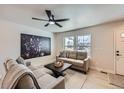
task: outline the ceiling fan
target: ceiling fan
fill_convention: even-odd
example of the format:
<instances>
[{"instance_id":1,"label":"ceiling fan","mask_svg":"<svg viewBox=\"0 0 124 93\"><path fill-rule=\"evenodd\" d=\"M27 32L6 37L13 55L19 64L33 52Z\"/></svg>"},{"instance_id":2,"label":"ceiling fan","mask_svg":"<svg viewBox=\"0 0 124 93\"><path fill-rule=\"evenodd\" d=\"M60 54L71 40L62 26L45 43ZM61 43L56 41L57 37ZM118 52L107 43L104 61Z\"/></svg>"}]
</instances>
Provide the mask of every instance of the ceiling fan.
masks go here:
<instances>
[{"instance_id":1,"label":"ceiling fan","mask_svg":"<svg viewBox=\"0 0 124 93\"><path fill-rule=\"evenodd\" d=\"M48 17L48 20L44 19L43 19L32 17L33 20L46 21L48 21L48 23L44 25L46 27L51 24L54 24L60 27L61 27L63 26L56 22L61 22L70 20L68 19L70 18L60 19L54 19L54 16L51 12L51 10L45 10L46 13Z\"/></svg>"}]
</instances>

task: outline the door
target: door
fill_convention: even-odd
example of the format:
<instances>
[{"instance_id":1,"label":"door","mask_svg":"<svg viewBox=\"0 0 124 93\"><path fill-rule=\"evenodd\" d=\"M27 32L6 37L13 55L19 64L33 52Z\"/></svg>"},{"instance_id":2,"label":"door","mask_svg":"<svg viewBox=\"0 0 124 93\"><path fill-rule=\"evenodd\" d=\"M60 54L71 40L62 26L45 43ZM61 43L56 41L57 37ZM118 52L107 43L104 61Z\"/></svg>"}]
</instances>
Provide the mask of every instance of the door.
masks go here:
<instances>
[{"instance_id":1,"label":"door","mask_svg":"<svg viewBox=\"0 0 124 93\"><path fill-rule=\"evenodd\" d=\"M116 74L124 75L124 30L120 31L122 30L118 31L115 33L115 68Z\"/></svg>"}]
</instances>

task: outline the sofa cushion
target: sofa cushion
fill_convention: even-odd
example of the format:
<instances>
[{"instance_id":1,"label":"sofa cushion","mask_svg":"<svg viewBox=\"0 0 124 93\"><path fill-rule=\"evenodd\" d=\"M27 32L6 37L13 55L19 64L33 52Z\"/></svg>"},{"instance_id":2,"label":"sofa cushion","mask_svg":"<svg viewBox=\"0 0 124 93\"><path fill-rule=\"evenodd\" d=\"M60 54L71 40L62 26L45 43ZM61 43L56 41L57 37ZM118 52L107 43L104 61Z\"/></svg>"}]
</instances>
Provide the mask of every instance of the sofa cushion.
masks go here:
<instances>
[{"instance_id":1,"label":"sofa cushion","mask_svg":"<svg viewBox=\"0 0 124 93\"><path fill-rule=\"evenodd\" d=\"M84 61L82 60L74 60L76 61L72 64L79 66L81 66L81 68L84 64Z\"/></svg>"},{"instance_id":2,"label":"sofa cushion","mask_svg":"<svg viewBox=\"0 0 124 93\"><path fill-rule=\"evenodd\" d=\"M62 51L62 53L61 51L59 57L64 57L65 59L66 55L66 51Z\"/></svg>"},{"instance_id":3,"label":"sofa cushion","mask_svg":"<svg viewBox=\"0 0 124 93\"><path fill-rule=\"evenodd\" d=\"M61 60L66 61L68 58L59 57L58 60Z\"/></svg>"},{"instance_id":4,"label":"sofa cushion","mask_svg":"<svg viewBox=\"0 0 124 93\"><path fill-rule=\"evenodd\" d=\"M69 56L68 54L68 58L76 59L77 57L77 52L75 51L70 51Z\"/></svg>"},{"instance_id":5,"label":"sofa cushion","mask_svg":"<svg viewBox=\"0 0 124 93\"><path fill-rule=\"evenodd\" d=\"M31 65L27 67L32 70L34 73L36 69L37 71L39 68L39 71L44 72L49 74L53 74L54 73L50 70L46 68L42 65L38 66L34 66Z\"/></svg>"},{"instance_id":6,"label":"sofa cushion","mask_svg":"<svg viewBox=\"0 0 124 93\"><path fill-rule=\"evenodd\" d=\"M58 60L62 60L71 64L78 66L83 66L84 62L83 60L80 60L68 58L58 58Z\"/></svg>"},{"instance_id":7,"label":"sofa cushion","mask_svg":"<svg viewBox=\"0 0 124 93\"><path fill-rule=\"evenodd\" d=\"M87 58L87 52L77 52L77 59L80 60L85 60L83 59Z\"/></svg>"},{"instance_id":8,"label":"sofa cushion","mask_svg":"<svg viewBox=\"0 0 124 93\"><path fill-rule=\"evenodd\" d=\"M47 74L47 73L44 72L40 69L36 69L38 70L34 70L33 72L37 79Z\"/></svg>"},{"instance_id":9,"label":"sofa cushion","mask_svg":"<svg viewBox=\"0 0 124 93\"><path fill-rule=\"evenodd\" d=\"M38 81L39 83L40 81L39 85L43 87L40 87L44 89L47 88L47 85L48 87L51 83L56 82L56 78L55 78L48 74L45 74L45 75L37 79Z\"/></svg>"},{"instance_id":10,"label":"sofa cushion","mask_svg":"<svg viewBox=\"0 0 124 93\"><path fill-rule=\"evenodd\" d=\"M79 66L83 66L84 62L82 60L78 60L69 58L65 60L67 61L67 62L74 65Z\"/></svg>"},{"instance_id":11,"label":"sofa cushion","mask_svg":"<svg viewBox=\"0 0 124 93\"><path fill-rule=\"evenodd\" d=\"M33 71L38 69L37 68L37 67L32 65L31 65L27 67Z\"/></svg>"},{"instance_id":12,"label":"sofa cushion","mask_svg":"<svg viewBox=\"0 0 124 93\"><path fill-rule=\"evenodd\" d=\"M70 51L66 50L66 58L68 58L70 53Z\"/></svg>"},{"instance_id":13,"label":"sofa cushion","mask_svg":"<svg viewBox=\"0 0 124 93\"><path fill-rule=\"evenodd\" d=\"M37 69L41 69L43 73L44 72L49 74L53 74L53 72L45 67L43 66L45 65L43 65L37 66Z\"/></svg>"}]
</instances>

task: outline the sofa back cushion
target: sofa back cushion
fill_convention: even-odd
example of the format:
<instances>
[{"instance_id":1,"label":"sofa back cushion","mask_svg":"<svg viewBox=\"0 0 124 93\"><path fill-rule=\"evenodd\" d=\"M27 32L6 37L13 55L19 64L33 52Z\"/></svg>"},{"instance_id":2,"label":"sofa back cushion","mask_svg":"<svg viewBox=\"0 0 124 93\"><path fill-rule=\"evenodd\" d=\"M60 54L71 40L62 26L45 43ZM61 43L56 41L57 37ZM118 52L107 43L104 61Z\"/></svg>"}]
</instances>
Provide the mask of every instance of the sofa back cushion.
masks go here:
<instances>
[{"instance_id":1,"label":"sofa back cushion","mask_svg":"<svg viewBox=\"0 0 124 93\"><path fill-rule=\"evenodd\" d=\"M62 51L62 53L61 51L59 57L64 57L65 59L66 55L66 51Z\"/></svg>"},{"instance_id":2,"label":"sofa back cushion","mask_svg":"<svg viewBox=\"0 0 124 93\"><path fill-rule=\"evenodd\" d=\"M80 60L85 60L83 59L87 58L87 52L82 51L78 51L77 54L77 59Z\"/></svg>"},{"instance_id":3,"label":"sofa back cushion","mask_svg":"<svg viewBox=\"0 0 124 93\"><path fill-rule=\"evenodd\" d=\"M16 61L12 59L9 59L5 62L4 63L6 71L7 71L14 65L18 63Z\"/></svg>"},{"instance_id":4,"label":"sofa back cushion","mask_svg":"<svg viewBox=\"0 0 124 93\"><path fill-rule=\"evenodd\" d=\"M66 51L66 58L69 58L70 51Z\"/></svg>"},{"instance_id":5,"label":"sofa back cushion","mask_svg":"<svg viewBox=\"0 0 124 93\"><path fill-rule=\"evenodd\" d=\"M68 55L68 58L76 59L77 57L77 52L75 51L70 51Z\"/></svg>"}]
</instances>

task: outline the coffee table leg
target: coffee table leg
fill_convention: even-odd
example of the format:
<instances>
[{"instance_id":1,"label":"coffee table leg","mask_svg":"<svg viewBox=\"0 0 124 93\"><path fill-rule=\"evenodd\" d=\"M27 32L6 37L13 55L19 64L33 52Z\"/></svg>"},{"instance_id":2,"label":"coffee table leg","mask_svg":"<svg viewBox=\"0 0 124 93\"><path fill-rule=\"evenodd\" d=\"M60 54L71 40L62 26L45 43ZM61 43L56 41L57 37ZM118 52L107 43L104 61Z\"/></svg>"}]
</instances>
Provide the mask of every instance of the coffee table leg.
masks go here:
<instances>
[{"instance_id":1,"label":"coffee table leg","mask_svg":"<svg viewBox=\"0 0 124 93\"><path fill-rule=\"evenodd\" d=\"M64 73L60 73L56 72L53 71L54 75L54 77L58 78L60 76L64 76L65 74Z\"/></svg>"}]
</instances>

